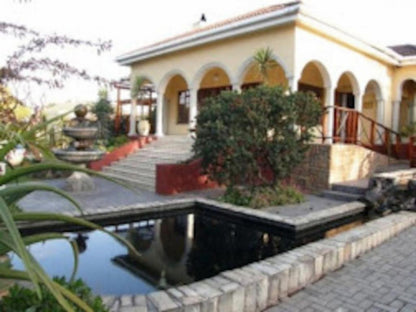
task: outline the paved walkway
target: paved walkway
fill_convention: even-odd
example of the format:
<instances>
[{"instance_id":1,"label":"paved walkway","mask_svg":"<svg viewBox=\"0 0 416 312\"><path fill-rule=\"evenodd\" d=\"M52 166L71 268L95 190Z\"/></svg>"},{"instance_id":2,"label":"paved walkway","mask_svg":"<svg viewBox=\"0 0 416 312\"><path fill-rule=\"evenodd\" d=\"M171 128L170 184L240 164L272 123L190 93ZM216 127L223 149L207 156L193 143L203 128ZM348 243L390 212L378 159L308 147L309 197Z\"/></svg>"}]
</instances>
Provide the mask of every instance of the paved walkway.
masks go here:
<instances>
[{"instance_id":1,"label":"paved walkway","mask_svg":"<svg viewBox=\"0 0 416 312\"><path fill-rule=\"evenodd\" d=\"M100 178L94 178L96 185L96 189L90 192L69 193L72 197L78 201L81 206L86 211L92 212L96 209L123 206L138 203L147 203L164 201L176 198L184 198L201 197L214 199L223 194L223 190L219 189L212 189L189 192L170 196L163 196L150 191L142 190L133 191L117 184ZM28 211L43 211L58 212L75 211L72 203L54 193L41 191L36 191L26 196L18 203L21 208ZM307 213L329 208L346 203L344 202L320 197L312 195L306 195L304 203L300 204L266 208L265 210L273 213L277 213L284 216L294 217L307 214ZM43 181L43 182L64 190L66 183L64 179L52 179Z\"/></svg>"},{"instance_id":2,"label":"paved walkway","mask_svg":"<svg viewBox=\"0 0 416 312\"><path fill-rule=\"evenodd\" d=\"M416 227L414 226L356 260L352 261L339 270L329 274L319 281L309 286L282 302L278 305L267 310L267 312L281 312L285 311L292 312L298 311L307 312L320 311L318 312L333 311L341 312L352 311L364 311L368 312L379 311L387 311L416 312Z\"/></svg>"}]
</instances>

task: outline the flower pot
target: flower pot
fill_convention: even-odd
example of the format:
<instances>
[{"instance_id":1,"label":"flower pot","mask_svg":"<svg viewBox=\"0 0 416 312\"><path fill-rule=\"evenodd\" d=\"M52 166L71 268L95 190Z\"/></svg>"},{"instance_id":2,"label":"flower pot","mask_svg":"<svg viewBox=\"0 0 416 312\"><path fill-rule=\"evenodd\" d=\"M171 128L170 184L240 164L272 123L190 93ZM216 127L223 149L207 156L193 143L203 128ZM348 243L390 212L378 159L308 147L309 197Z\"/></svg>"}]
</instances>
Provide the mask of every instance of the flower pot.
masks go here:
<instances>
[{"instance_id":1,"label":"flower pot","mask_svg":"<svg viewBox=\"0 0 416 312\"><path fill-rule=\"evenodd\" d=\"M150 131L150 122L147 120L140 120L138 124L138 131L141 136L148 136Z\"/></svg>"}]
</instances>

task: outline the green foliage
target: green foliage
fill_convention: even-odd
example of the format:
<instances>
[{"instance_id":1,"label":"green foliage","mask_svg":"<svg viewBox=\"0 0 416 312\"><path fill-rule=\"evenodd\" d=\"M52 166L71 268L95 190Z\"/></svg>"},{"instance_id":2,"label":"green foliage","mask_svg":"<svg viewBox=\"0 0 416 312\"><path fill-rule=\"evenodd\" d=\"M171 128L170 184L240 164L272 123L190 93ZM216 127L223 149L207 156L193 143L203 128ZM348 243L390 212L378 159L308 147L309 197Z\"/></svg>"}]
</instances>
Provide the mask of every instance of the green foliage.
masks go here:
<instances>
[{"instance_id":1,"label":"green foliage","mask_svg":"<svg viewBox=\"0 0 416 312\"><path fill-rule=\"evenodd\" d=\"M291 186L265 186L255 188L252 190L245 188L229 188L221 199L225 202L241 206L245 206L253 208L260 208L265 207L300 203L304 201L304 195Z\"/></svg>"},{"instance_id":2,"label":"green foliage","mask_svg":"<svg viewBox=\"0 0 416 312\"><path fill-rule=\"evenodd\" d=\"M53 192L67 199L82 213L79 204L67 194L59 189L41 184L12 184L17 180L28 175L49 170L58 170L81 171L92 174L111 180L112 179L89 170L54 160L50 160L24 167L8 168L5 175L0 177L0 257L12 251L21 259L24 266L24 271L15 270L7 266L0 266L0 280L26 280L31 281L34 292L40 301L44 296L45 288L55 298L64 311L74 311L74 304L83 311L94 312L93 308L71 291L51 279L32 255L26 246L39 242L52 239L62 239L68 241L73 250L74 263L72 277L76 274L78 261L78 249L76 244L72 242L63 234L51 232L38 234L22 237L18 228L18 222L60 222L69 223L88 228L100 230L110 235L128 248L137 257L141 257L131 244L123 238L108 231L104 228L81 218L71 217L62 214L44 213L29 213L13 208L17 201L31 192L38 190ZM47 126L62 116L58 116L50 121L34 125L27 131L14 129L6 125L0 126L0 138L4 139L4 143L0 148L0 160L4 160L6 154L15 148L18 143L26 147L35 146L40 146L38 141ZM41 152L52 154L48 149L40 149Z\"/></svg>"},{"instance_id":3,"label":"green foliage","mask_svg":"<svg viewBox=\"0 0 416 312\"><path fill-rule=\"evenodd\" d=\"M98 121L99 127L98 138L102 140L108 140L111 134L112 130L113 124L111 116L113 112L113 108L108 98L108 93L106 89L99 90L99 98L97 102L93 106L91 110L96 116Z\"/></svg>"},{"instance_id":4,"label":"green foliage","mask_svg":"<svg viewBox=\"0 0 416 312\"><path fill-rule=\"evenodd\" d=\"M60 305L50 291L43 285L41 287L43 297L39 298L34 290L18 285L14 285L9 290L9 294L0 301L0 310L6 312L23 312L27 311L34 312L48 311L61 312L65 311ZM80 279L73 281L66 281L64 277L58 278L54 277L53 281L69 290L76 295L91 307L94 312L104 312L108 310L103 303L100 297L93 294L88 286ZM73 311L84 311L75 305L71 304Z\"/></svg>"},{"instance_id":5,"label":"green foliage","mask_svg":"<svg viewBox=\"0 0 416 312\"><path fill-rule=\"evenodd\" d=\"M268 83L269 76L269 72L272 67L276 65L273 61L273 50L269 47L265 48L262 48L256 51L253 57L255 63L257 67L258 71L262 78L265 83Z\"/></svg>"},{"instance_id":6,"label":"green foliage","mask_svg":"<svg viewBox=\"0 0 416 312\"><path fill-rule=\"evenodd\" d=\"M121 135L114 137L110 137L107 142L106 149L107 151L111 151L129 142L131 140L125 135Z\"/></svg>"},{"instance_id":7,"label":"green foliage","mask_svg":"<svg viewBox=\"0 0 416 312\"><path fill-rule=\"evenodd\" d=\"M211 179L229 188L234 188L238 186L246 187L251 190L258 186L273 186L289 175L294 167L301 162L308 147L308 143L312 137L311 129L318 124L322 111L320 104L312 93L304 93L300 92L289 94L281 87L272 87L263 86L247 90L239 94L235 92L223 92L218 96L207 100L206 104L201 109L197 118L196 139L193 147L196 157L201 158L202 167Z\"/></svg>"},{"instance_id":8,"label":"green foliage","mask_svg":"<svg viewBox=\"0 0 416 312\"><path fill-rule=\"evenodd\" d=\"M416 122L412 122L402 128L401 131L402 136L407 137L409 137L416 136Z\"/></svg>"}]
</instances>

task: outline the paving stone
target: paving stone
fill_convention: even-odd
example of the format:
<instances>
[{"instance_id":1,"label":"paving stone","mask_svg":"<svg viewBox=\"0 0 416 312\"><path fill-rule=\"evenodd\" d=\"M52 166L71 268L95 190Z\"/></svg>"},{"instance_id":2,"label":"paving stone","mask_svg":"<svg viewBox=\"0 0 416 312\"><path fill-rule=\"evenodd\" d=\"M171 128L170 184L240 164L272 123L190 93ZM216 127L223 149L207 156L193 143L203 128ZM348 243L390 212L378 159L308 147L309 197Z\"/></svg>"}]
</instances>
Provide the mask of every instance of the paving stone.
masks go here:
<instances>
[{"instance_id":1,"label":"paving stone","mask_svg":"<svg viewBox=\"0 0 416 312\"><path fill-rule=\"evenodd\" d=\"M416 249L416 226L412 226L376 248L345 264L339 270L331 272L318 281L301 290L285 300L283 305L279 304L267 310L267 312L288 311L328 311L378 311L393 311L416 312L416 306ZM310 255L325 251L325 246L329 240L350 244L352 248L352 258L360 253L371 248L375 241L364 242L360 233L355 235L349 234L342 234L333 238L301 248ZM395 223L378 220L376 224L371 226L381 233L382 229ZM323 260L327 269L331 267L332 255L326 254L327 258ZM401 219L400 214L393 218L395 222ZM384 240L389 234L379 234ZM416 214L412 214L410 218L414 221ZM354 246L355 241L361 242Z\"/></svg>"}]
</instances>

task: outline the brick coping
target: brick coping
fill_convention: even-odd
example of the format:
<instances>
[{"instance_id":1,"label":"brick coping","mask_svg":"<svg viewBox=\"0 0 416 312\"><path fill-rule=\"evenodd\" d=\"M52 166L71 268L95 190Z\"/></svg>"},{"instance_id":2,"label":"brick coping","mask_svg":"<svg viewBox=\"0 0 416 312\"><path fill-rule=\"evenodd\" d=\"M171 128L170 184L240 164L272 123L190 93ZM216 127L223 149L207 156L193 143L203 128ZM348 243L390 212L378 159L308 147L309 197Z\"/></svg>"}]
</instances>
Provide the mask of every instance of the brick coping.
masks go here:
<instances>
[{"instance_id":1,"label":"brick coping","mask_svg":"<svg viewBox=\"0 0 416 312\"><path fill-rule=\"evenodd\" d=\"M181 311L204 311L211 312L229 311L233 312L248 311L262 311L268 307L275 305L282 299L318 280L328 273L338 269L346 263L356 258L416 223L416 214L409 212L400 212L400 213L381 218L367 223L360 227L345 232L330 238L324 239L299 247L287 252L235 269L223 272L216 276L184 286L173 287L163 291L157 291L144 295L102 296L105 304L113 311L125 312L130 311L168 311L172 312Z\"/></svg>"}]
</instances>

